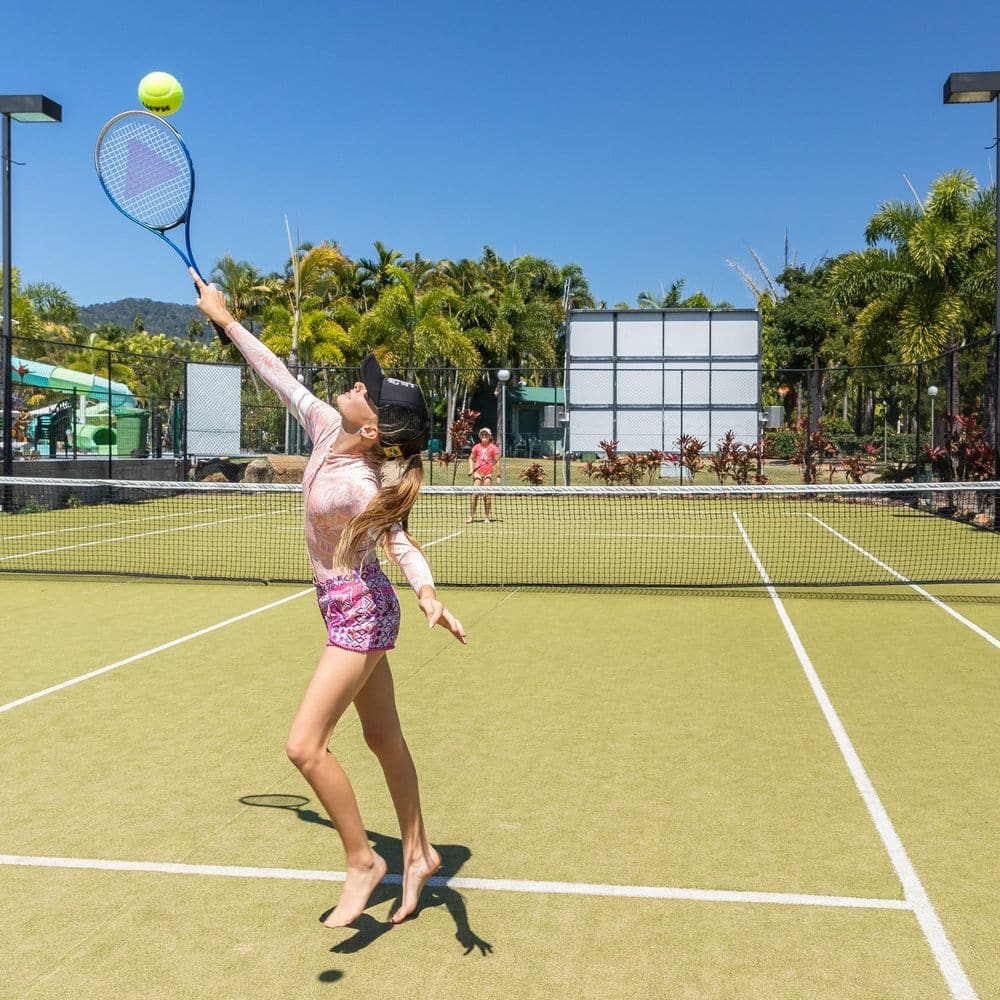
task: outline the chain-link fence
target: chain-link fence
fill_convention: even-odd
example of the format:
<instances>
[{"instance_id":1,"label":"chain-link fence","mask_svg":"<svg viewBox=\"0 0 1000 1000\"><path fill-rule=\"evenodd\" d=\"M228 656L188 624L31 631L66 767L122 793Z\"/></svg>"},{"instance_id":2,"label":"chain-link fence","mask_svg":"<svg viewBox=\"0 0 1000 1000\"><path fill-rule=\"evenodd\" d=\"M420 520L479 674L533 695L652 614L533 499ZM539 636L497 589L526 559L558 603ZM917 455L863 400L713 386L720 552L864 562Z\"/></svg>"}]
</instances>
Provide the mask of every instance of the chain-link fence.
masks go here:
<instances>
[{"instance_id":1,"label":"chain-link fence","mask_svg":"<svg viewBox=\"0 0 1000 1000\"><path fill-rule=\"evenodd\" d=\"M468 458L480 427L489 427L502 451L502 473L505 483L565 484L686 481L857 482L874 480L981 479L995 476L994 422L996 411L995 339L990 337L916 364L863 367L817 365L804 369L761 370L744 364L610 363L572 371L568 386L564 369L512 369L504 382L502 370L427 368L407 373L423 387L432 414L428 477L434 484L467 483ZM107 460L106 475L115 477L114 458L175 458L185 471L185 363L177 358L137 354L108 348L13 337L14 457ZM307 454L311 446L272 390L245 365L241 373L239 456ZM318 396L331 402L360 376L357 367L301 367L292 372ZM618 443L613 461L604 443Z\"/></svg>"},{"instance_id":2,"label":"chain-link fence","mask_svg":"<svg viewBox=\"0 0 1000 1000\"><path fill-rule=\"evenodd\" d=\"M16 458L107 459L107 475L114 476L114 458L183 457L183 409L184 363L173 358L144 355L85 344L72 344L14 336L12 340L12 370L13 450Z\"/></svg>"},{"instance_id":3,"label":"chain-link fence","mask_svg":"<svg viewBox=\"0 0 1000 1000\"><path fill-rule=\"evenodd\" d=\"M995 418L996 388L991 366L996 340L991 337L958 347L920 363L859 367L815 366L809 369L780 369L763 375L762 400L767 429L764 434L767 460L796 465L805 482L849 480L878 477L885 480L984 479L994 476L993 422Z\"/></svg>"}]
</instances>

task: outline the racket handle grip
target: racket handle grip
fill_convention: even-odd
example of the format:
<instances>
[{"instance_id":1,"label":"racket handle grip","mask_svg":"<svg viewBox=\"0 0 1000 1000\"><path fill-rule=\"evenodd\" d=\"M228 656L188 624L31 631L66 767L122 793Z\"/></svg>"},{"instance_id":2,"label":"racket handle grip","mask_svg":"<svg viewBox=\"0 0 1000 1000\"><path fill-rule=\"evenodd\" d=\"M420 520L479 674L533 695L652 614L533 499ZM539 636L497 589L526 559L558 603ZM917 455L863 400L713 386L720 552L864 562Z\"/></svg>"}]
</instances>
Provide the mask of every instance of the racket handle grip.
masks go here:
<instances>
[{"instance_id":1,"label":"racket handle grip","mask_svg":"<svg viewBox=\"0 0 1000 1000\"><path fill-rule=\"evenodd\" d=\"M232 343L231 339L227 336L223 328L218 324L213 322L213 326L217 336L220 341L225 347Z\"/></svg>"},{"instance_id":2,"label":"racket handle grip","mask_svg":"<svg viewBox=\"0 0 1000 1000\"><path fill-rule=\"evenodd\" d=\"M212 325L218 338L223 345L227 346L232 343L231 339L227 336L223 328L218 324L213 321ZM194 283L194 288L197 296L200 295L197 283Z\"/></svg>"}]
</instances>

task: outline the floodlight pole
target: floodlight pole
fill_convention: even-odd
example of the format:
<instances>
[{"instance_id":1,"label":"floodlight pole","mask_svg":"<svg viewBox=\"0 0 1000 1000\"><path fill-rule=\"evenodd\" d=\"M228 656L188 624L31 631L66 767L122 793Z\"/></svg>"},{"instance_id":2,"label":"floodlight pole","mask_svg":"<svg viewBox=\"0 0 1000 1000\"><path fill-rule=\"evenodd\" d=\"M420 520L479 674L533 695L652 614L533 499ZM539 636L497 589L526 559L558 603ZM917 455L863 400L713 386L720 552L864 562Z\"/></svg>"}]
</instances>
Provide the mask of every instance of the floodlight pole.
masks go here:
<instances>
[{"instance_id":1,"label":"floodlight pole","mask_svg":"<svg viewBox=\"0 0 1000 1000\"><path fill-rule=\"evenodd\" d=\"M3 266L2 297L3 324L2 329L3 348L2 352L3 380L3 442L2 473L5 478L13 474L13 436L12 333L11 310L12 288L11 247L11 153L10 149L11 121L9 114L2 114L2 208L3 212L2 261Z\"/></svg>"},{"instance_id":2,"label":"floodlight pole","mask_svg":"<svg viewBox=\"0 0 1000 1000\"><path fill-rule=\"evenodd\" d=\"M943 101L947 104L978 103L996 103L996 120L994 148L996 159L994 181L996 209L995 222L995 244L997 253L995 279L994 341L992 348L992 356L994 387L993 440L995 465L994 476L1000 480L1000 98L1000 71L971 73L951 73L945 82L943 90ZM1000 530L1000 501L996 501L994 511L995 526Z\"/></svg>"},{"instance_id":3,"label":"floodlight pole","mask_svg":"<svg viewBox=\"0 0 1000 1000\"><path fill-rule=\"evenodd\" d=\"M12 118L25 122L60 122L62 110L59 104L41 95L0 95L0 115L2 119L2 192L3 223L2 230L2 307L3 311L2 328L2 384L3 388L2 473L5 478L13 475L13 431L12 332L13 328L12 307L11 212L11 150L10 131ZM4 497L4 507L8 506Z\"/></svg>"}]
</instances>

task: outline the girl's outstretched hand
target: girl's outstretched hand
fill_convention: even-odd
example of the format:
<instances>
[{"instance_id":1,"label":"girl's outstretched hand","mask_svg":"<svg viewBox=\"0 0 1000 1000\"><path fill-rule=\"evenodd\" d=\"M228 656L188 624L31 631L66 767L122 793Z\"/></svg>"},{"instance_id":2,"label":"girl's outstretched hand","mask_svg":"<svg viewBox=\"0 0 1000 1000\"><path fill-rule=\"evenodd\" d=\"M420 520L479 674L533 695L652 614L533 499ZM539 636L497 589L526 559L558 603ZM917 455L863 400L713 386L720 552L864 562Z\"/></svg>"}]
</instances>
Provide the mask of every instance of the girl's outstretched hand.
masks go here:
<instances>
[{"instance_id":1,"label":"girl's outstretched hand","mask_svg":"<svg viewBox=\"0 0 1000 1000\"><path fill-rule=\"evenodd\" d=\"M435 597L428 596L419 598L419 605L429 623L429 628L439 625L446 628L463 644L468 644L465 631L459 620Z\"/></svg>"},{"instance_id":2,"label":"girl's outstretched hand","mask_svg":"<svg viewBox=\"0 0 1000 1000\"><path fill-rule=\"evenodd\" d=\"M235 319L228 309L225 296L221 290L213 283L206 284L193 268L188 268L195 283L199 296L196 305L206 316L221 328L224 328Z\"/></svg>"}]
</instances>

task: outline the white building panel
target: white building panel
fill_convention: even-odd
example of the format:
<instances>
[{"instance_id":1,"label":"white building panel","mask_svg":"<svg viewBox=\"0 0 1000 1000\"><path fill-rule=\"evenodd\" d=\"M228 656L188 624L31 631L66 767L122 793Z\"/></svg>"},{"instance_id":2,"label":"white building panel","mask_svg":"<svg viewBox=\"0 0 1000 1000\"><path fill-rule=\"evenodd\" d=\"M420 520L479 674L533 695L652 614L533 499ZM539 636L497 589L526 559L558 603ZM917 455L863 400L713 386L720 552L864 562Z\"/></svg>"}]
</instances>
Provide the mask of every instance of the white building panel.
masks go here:
<instances>
[{"instance_id":1,"label":"white building panel","mask_svg":"<svg viewBox=\"0 0 1000 1000\"><path fill-rule=\"evenodd\" d=\"M572 406L599 404L610 406L614 397L614 384L613 369L610 363L591 362L572 367L570 377L570 397Z\"/></svg>"},{"instance_id":2,"label":"white building panel","mask_svg":"<svg viewBox=\"0 0 1000 1000\"><path fill-rule=\"evenodd\" d=\"M688 356L707 357L711 354L709 312L698 310L690 314L680 313L666 313L665 357Z\"/></svg>"},{"instance_id":3,"label":"white building panel","mask_svg":"<svg viewBox=\"0 0 1000 1000\"><path fill-rule=\"evenodd\" d=\"M586 410L574 411L571 416L570 428L571 432L571 450L575 452L597 452L601 450L600 441L610 439L613 414L610 410Z\"/></svg>"},{"instance_id":4,"label":"white building panel","mask_svg":"<svg viewBox=\"0 0 1000 1000\"><path fill-rule=\"evenodd\" d=\"M663 317L660 312L635 314L619 314L617 326L617 356L622 357L645 356L659 358L663 357Z\"/></svg>"},{"instance_id":5,"label":"white building panel","mask_svg":"<svg viewBox=\"0 0 1000 1000\"><path fill-rule=\"evenodd\" d=\"M711 374L712 405L717 407L745 404L756 405L758 397L759 369L751 366L746 362L713 362Z\"/></svg>"},{"instance_id":6,"label":"white building panel","mask_svg":"<svg viewBox=\"0 0 1000 1000\"><path fill-rule=\"evenodd\" d=\"M756 410L733 410L717 409L712 412L712 429L711 450L716 450L720 441L728 431L733 430L737 442L748 445L754 444L757 440L758 434L758 415Z\"/></svg>"},{"instance_id":7,"label":"white building panel","mask_svg":"<svg viewBox=\"0 0 1000 1000\"><path fill-rule=\"evenodd\" d=\"M663 385L664 377L663 364L659 361L654 364L644 364L631 361L620 363L617 370L617 402L619 406L626 404L655 404L658 408L663 402Z\"/></svg>"},{"instance_id":8,"label":"white building panel","mask_svg":"<svg viewBox=\"0 0 1000 1000\"><path fill-rule=\"evenodd\" d=\"M755 316L738 315L731 317L724 314L713 314L712 323L712 354L717 357L726 356L742 356L754 358L758 355L758 324Z\"/></svg>"},{"instance_id":9,"label":"white building panel","mask_svg":"<svg viewBox=\"0 0 1000 1000\"><path fill-rule=\"evenodd\" d=\"M575 356L588 357L609 357L614 354L613 335L613 316L609 313L597 313L595 314L574 314L571 323L572 352Z\"/></svg>"},{"instance_id":10,"label":"white building panel","mask_svg":"<svg viewBox=\"0 0 1000 1000\"><path fill-rule=\"evenodd\" d=\"M620 452L642 452L662 448L664 431L663 424L663 409L645 411L619 410L617 414L617 437Z\"/></svg>"}]
</instances>

